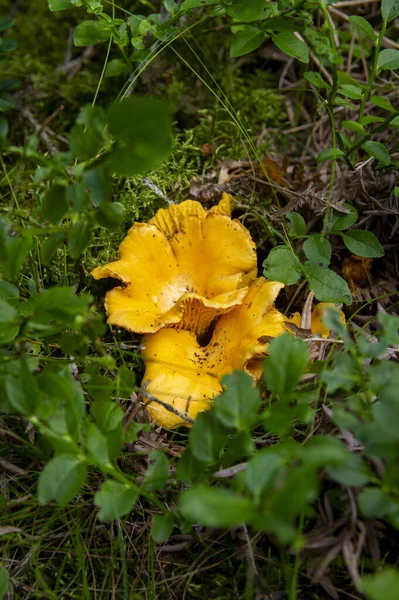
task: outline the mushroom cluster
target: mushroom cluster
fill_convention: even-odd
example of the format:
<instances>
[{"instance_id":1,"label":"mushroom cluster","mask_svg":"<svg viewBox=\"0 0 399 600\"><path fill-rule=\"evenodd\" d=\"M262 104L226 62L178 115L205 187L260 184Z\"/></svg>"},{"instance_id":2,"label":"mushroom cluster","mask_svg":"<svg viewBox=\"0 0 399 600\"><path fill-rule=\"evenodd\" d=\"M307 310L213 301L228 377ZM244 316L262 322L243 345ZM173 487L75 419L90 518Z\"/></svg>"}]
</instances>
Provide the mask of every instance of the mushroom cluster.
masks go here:
<instances>
[{"instance_id":1,"label":"mushroom cluster","mask_svg":"<svg viewBox=\"0 0 399 600\"><path fill-rule=\"evenodd\" d=\"M275 308L274 303L284 284L257 277L257 261L255 245L248 230L237 220L231 218L232 200L228 194L224 194L218 205L206 211L199 202L190 200L159 210L149 222L134 224L121 244L119 260L95 269L91 274L97 279L112 277L120 280L122 285L114 288L106 294L105 306L109 324L125 328L129 331L143 334L143 355L146 367L144 377L148 399L146 406L151 418L159 425L171 429L186 425L201 411L209 409L215 396L222 392L221 378L237 369L244 370L256 379L261 375L269 340L287 331L285 323L289 320ZM291 321L297 322L296 314Z\"/></svg>"}]
</instances>

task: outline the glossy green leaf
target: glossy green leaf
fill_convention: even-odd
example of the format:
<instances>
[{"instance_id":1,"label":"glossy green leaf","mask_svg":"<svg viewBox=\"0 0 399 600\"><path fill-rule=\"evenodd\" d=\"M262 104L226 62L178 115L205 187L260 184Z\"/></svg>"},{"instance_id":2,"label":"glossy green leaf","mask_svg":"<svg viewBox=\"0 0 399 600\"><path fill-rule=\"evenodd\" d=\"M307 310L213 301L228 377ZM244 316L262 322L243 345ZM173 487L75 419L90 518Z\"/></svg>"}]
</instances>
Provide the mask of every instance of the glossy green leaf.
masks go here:
<instances>
[{"instance_id":1,"label":"glossy green leaf","mask_svg":"<svg viewBox=\"0 0 399 600\"><path fill-rule=\"evenodd\" d=\"M329 89L330 85L324 80L320 74L320 73L312 71L309 71L304 74L304 78L310 83L319 89Z\"/></svg>"},{"instance_id":2,"label":"glossy green leaf","mask_svg":"<svg viewBox=\"0 0 399 600\"><path fill-rule=\"evenodd\" d=\"M98 208L96 218L98 224L111 231L116 230L120 225L124 217L125 213L125 207L121 203L115 202L103 202Z\"/></svg>"},{"instance_id":3,"label":"glossy green leaf","mask_svg":"<svg viewBox=\"0 0 399 600\"><path fill-rule=\"evenodd\" d=\"M237 526L251 521L253 513L253 506L250 500L232 491L213 487L196 486L180 494L179 509L184 518L190 522L197 523L210 527L219 527L223 528Z\"/></svg>"},{"instance_id":4,"label":"glossy green leaf","mask_svg":"<svg viewBox=\"0 0 399 600\"><path fill-rule=\"evenodd\" d=\"M106 480L101 486L100 490L95 494L94 501L95 505L100 508L98 517L101 521L108 520L117 519L130 513L132 510L139 496L139 490L135 485L126 483L121 483L114 480Z\"/></svg>"},{"instance_id":5,"label":"glossy green leaf","mask_svg":"<svg viewBox=\"0 0 399 600\"><path fill-rule=\"evenodd\" d=\"M359 230L354 230L341 234L342 238L346 246L353 254L364 257L377 258L384 256L385 253L383 248L374 234L369 231Z\"/></svg>"},{"instance_id":6,"label":"glossy green leaf","mask_svg":"<svg viewBox=\"0 0 399 600\"><path fill-rule=\"evenodd\" d=\"M356 15L352 15L348 17L350 22L362 36L374 41L376 37L376 33L374 31L373 27L364 17Z\"/></svg>"},{"instance_id":7,"label":"glossy green leaf","mask_svg":"<svg viewBox=\"0 0 399 600\"><path fill-rule=\"evenodd\" d=\"M111 170L115 173L123 175L132 175L150 170L168 157L172 147L172 126L169 105L161 99L148 97L131 97L111 106L108 112L109 127L116 140L116 145L110 156L108 163Z\"/></svg>"},{"instance_id":8,"label":"glossy green leaf","mask_svg":"<svg viewBox=\"0 0 399 600\"><path fill-rule=\"evenodd\" d=\"M309 356L307 345L303 340L294 338L291 334L287 333L273 339L268 348L269 355L265 361L263 375L265 383L268 389L281 397L289 397L300 380L308 364Z\"/></svg>"},{"instance_id":9,"label":"glossy green leaf","mask_svg":"<svg viewBox=\"0 0 399 600\"><path fill-rule=\"evenodd\" d=\"M50 235L42 244L40 248L41 261L43 265L48 265L51 261L55 254L57 250L61 245L65 239L67 233L63 232L58 232Z\"/></svg>"},{"instance_id":10,"label":"glossy green leaf","mask_svg":"<svg viewBox=\"0 0 399 600\"><path fill-rule=\"evenodd\" d=\"M263 263L263 273L266 278L273 281L279 281L288 285L292 285L296 283L301 279L302 273L299 262L294 253L288 246L279 246L271 250L268 256Z\"/></svg>"},{"instance_id":11,"label":"glossy green leaf","mask_svg":"<svg viewBox=\"0 0 399 600\"><path fill-rule=\"evenodd\" d=\"M74 7L71 1L72 0L48 0L48 4L50 11L59 11Z\"/></svg>"},{"instance_id":12,"label":"glossy green leaf","mask_svg":"<svg viewBox=\"0 0 399 600\"><path fill-rule=\"evenodd\" d=\"M149 466L145 474L144 481L146 488L151 491L156 491L164 488L167 484L169 477L169 461L165 453L157 450L152 450L149 457L152 462Z\"/></svg>"},{"instance_id":13,"label":"glossy green leaf","mask_svg":"<svg viewBox=\"0 0 399 600\"><path fill-rule=\"evenodd\" d=\"M247 488L253 495L255 503L258 503L264 490L276 475L283 464L283 460L281 456L271 448L267 448L259 451L249 460L244 476L244 480Z\"/></svg>"},{"instance_id":14,"label":"glossy green leaf","mask_svg":"<svg viewBox=\"0 0 399 600\"><path fill-rule=\"evenodd\" d=\"M233 374L225 376L222 380L222 384L225 389L224 393L215 399L215 405L214 410L216 418L225 426L239 430L247 430L257 421L257 414L260 404L259 392L254 386L253 378L242 371L235 371Z\"/></svg>"},{"instance_id":15,"label":"glossy green leaf","mask_svg":"<svg viewBox=\"0 0 399 600\"><path fill-rule=\"evenodd\" d=\"M380 51L378 57L378 68L384 70L395 70L399 68L399 50L395 49L385 49Z\"/></svg>"},{"instance_id":16,"label":"glossy green leaf","mask_svg":"<svg viewBox=\"0 0 399 600\"><path fill-rule=\"evenodd\" d=\"M231 57L236 58L242 56L251 52L260 46L266 38L266 34L261 30L256 27L248 25L236 32L233 37L231 42L230 55Z\"/></svg>"},{"instance_id":17,"label":"glossy green leaf","mask_svg":"<svg viewBox=\"0 0 399 600\"><path fill-rule=\"evenodd\" d=\"M238 21L245 22L259 21L268 17L269 11L267 8L267 4L265 4L264 0L245 0L244 2L241 0L232 0L232 2L226 6L226 14Z\"/></svg>"},{"instance_id":18,"label":"glossy green leaf","mask_svg":"<svg viewBox=\"0 0 399 600\"><path fill-rule=\"evenodd\" d=\"M172 513L168 512L167 514L163 514L161 515L157 514L153 516L152 520L151 531L151 536L153 540L157 543L161 543L166 541L170 536L173 530L174 524L174 519Z\"/></svg>"},{"instance_id":19,"label":"glossy green leaf","mask_svg":"<svg viewBox=\"0 0 399 600\"><path fill-rule=\"evenodd\" d=\"M83 219L76 222L69 231L67 247L71 257L76 259L80 257L83 252L90 242L92 235L92 226L90 222Z\"/></svg>"},{"instance_id":20,"label":"glossy green leaf","mask_svg":"<svg viewBox=\"0 0 399 600\"><path fill-rule=\"evenodd\" d=\"M18 315L18 311L14 307L4 300L0 299L0 345L10 343L17 335L19 331Z\"/></svg>"},{"instance_id":21,"label":"glossy green leaf","mask_svg":"<svg viewBox=\"0 0 399 600\"><path fill-rule=\"evenodd\" d=\"M327 221L328 226L328 230L333 231L331 230L340 231L347 229L353 225L357 221L358 217L358 213L355 207L347 203L345 203L341 206L349 212L345 214L345 213L334 211L331 220Z\"/></svg>"},{"instance_id":22,"label":"glossy green leaf","mask_svg":"<svg viewBox=\"0 0 399 600\"><path fill-rule=\"evenodd\" d=\"M229 431L218 421L214 417L210 412L200 412L196 419L194 424L190 432L190 446L192 454L195 459L204 463L211 464L215 462L219 459L222 450L228 439Z\"/></svg>"},{"instance_id":23,"label":"glossy green leaf","mask_svg":"<svg viewBox=\"0 0 399 600\"><path fill-rule=\"evenodd\" d=\"M306 232L306 223L304 218L298 213L294 212L290 212L287 216L287 218L290 222L289 237L303 236Z\"/></svg>"},{"instance_id":24,"label":"glossy green leaf","mask_svg":"<svg viewBox=\"0 0 399 600\"><path fill-rule=\"evenodd\" d=\"M304 252L308 260L312 266L319 267L327 267L330 263L332 251L331 245L327 239L320 234L316 234L311 236L304 242L303 247Z\"/></svg>"},{"instance_id":25,"label":"glossy green leaf","mask_svg":"<svg viewBox=\"0 0 399 600\"><path fill-rule=\"evenodd\" d=\"M388 513L393 504L389 497L378 487L366 487L358 496L358 503L361 514L366 517L382 517Z\"/></svg>"},{"instance_id":26,"label":"glossy green leaf","mask_svg":"<svg viewBox=\"0 0 399 600\"><path fill-rule=\"evenodd\" d=\"M365 134L367 132L366 131L363 125L355 121L347 120L345 120L341 122L342 126L350 131L357 133Z\"/></svg>"},{"instance_id":27,"label":"glossy green leaf","mask_svg":"<svg viewBox=\"0 0 399 600\"><path fill-rule=\"evenodd\" d=\"M304 41L298 38L295 33L287 32L282 32L276 34L272 36L272 40L277 47L288 55L293 57L304 63L309 63L309 52L307 47Z\"/></svg>"},{"instance_id":28,"label":"glossy green leaf","mask_svg":"<svg viewBox=\"0 0 399 600\"><path fill-rule=\"evenodd\" d=\"M330 477L341 484L351 487L356 487L364 485L371 479L372 475L369 469L361 456L351 453L345 463L337 465L332 465L328 466L327 471Z\"/></svg>"},{"instance_id":29,"label":"glossy green leaf","mask_svg":"<svg viewBox=\"0 0 399 600\"><path fill-rule=\"evenodd\" d=\"M42 219L51 223L56 224L64 217L68 210L68 205L65 193L66 189L64 185L54 184L47 193L44 198L41 208L41 215Z\"/></svg>"},{"instance_id":30,"label":"glossy green leaf","mask_svg":"<svg viewBox=\"0 0 399 600\"><path fill-rule=\"evenodd\" d=\"M381 15L384 22L389 22L396 18L399 14L399 0L382 0L381 5Z\"/></svg>"},{"instance_id":31,"label":"glossy green leaf","mask_svg":"<svg viewBox=\"0 0 399 600\"><path fill-rule=\"evenodd\" d=\"M375 142L369 140L362 144L361 148L362 147L367 153L375 158L384 165L387 166L389 165L391 161L389 153L383 144L379 142Z\"/></svg>"},{"instance_id":32,"label":"glossy green leaf","mask_svg":"<svg viewBox=\"0 0 399 600\"><path fill-rule=\"evenodd\" d=\"M48 462L39 476L37 493L39 502L41 505L54 500L60 505L65 506L79 491L86 479L86 464L74 455L62 454L52 459Z\"/></svg>"},{"instance_id":33,"label":"glossy green leaf","mask_svg":"<svg viewBox=\"0 0 399 600\"><path fill-rule=\"evenodd\" d=\"M184 11L195 8L200 7L219 4L220 0L184 0L180 7L181 10Z\"/></svg>"},{"instance_id":34,"label":"glossy green leaf","mask_svg":"<svg viewBox=\"0 0 399 600\"><path fill-rule=\"evenodd\" d=\"M326 149L320 152L317 157L317 163L319 164L326 161L343 157L345 153L339 148L326 148Z\"/></svg>"},{"instance_id":35,"label":"glossy green leaf","mask_svg":"<svg viewBox=\"0 0 399 600\"><path fill-rule=\"evenodd\" d=\"M399 570L388 567L384 567L374 574L363 577L361 581L361 588L367 600L397 600L397 596L399 587Z\"/></svg>"},{"instance_id":36,"label":"glossy green leaf","mask_svg":"<svg viewBox=\"0 0 399 600\"><path fill-rule=\"evenodd\" d=\"M9 577L8 572L3 565L0 565L0 600L3 600L6 596L9 590Z\"/></svg>"},{"instance_id":37,"label":"glossy green leaf","mask_svg":"<svg viewBox=\"0 0 399 600\"><path fill-rule=\"evenodd\" d=\"M362 96L363 92L362 88L356 85L350 84L344 84L338 89L338 93L339 93L354 100L360 100Z\"/></svg>"},{"instance_id":38,"label":"glossy green leaf","mask_svg":"<svg viewBox=\"0 0 399 600\"><path fill-rule=\"evenodd\" d=\"M337 303L342 302L348 305L352 304L352 296L346 281L336 273L328 268L320 267L311 267L307 269L307 277L310 289L314 292L315 298L321 302L328 302Z\"/></svg>"},{"instance_id":39,"label":"glossy green leaf","mask_svg":"<svg viewBox=\"0 0 399 600\"><path fill-rule=\"evenodd\" d=\"M86 438L86 444L90 459L96 465L105 466L109 461L108 449L106 436L102 433L94 423L90 423L87 429Z\"/></svg>"},{"instance_id":40,"label":"glossy green leaf","mask_svg":"<svg viewBox=\"0 0 399 600\"><path fill-rule=\"evenodd\" d=\"M79 23L75 29L74 34L74 46L86 46L93 45L107 41L111 34L110 30L102 21L88 20Z\"/></svg>"}]
</instances>

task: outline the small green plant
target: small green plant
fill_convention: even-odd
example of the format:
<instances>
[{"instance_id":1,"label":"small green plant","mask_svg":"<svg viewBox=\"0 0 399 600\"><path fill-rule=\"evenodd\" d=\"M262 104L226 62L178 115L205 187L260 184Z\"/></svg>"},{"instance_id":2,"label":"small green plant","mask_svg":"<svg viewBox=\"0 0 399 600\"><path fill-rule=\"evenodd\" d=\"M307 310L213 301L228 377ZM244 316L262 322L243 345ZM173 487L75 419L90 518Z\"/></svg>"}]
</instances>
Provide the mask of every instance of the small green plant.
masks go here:
<instances>
[{"instance_id":1,"label":"small green plant","mask_svg":"<svg viewBox=\"0 0 399 600\"><path fill-rule=\"evenodd\" d=\"M281 281L289 285L298 283L302 277L305 277L316 298L323 302L342 302L349 305L352 303L352 296L347 283L342 277L329 268L332 254L332 247L327 236L340 236L347 249L354 254L362 257L377 258L384 256L384 250L374 234L368 231L349 230L356 222L358 218L357 210L349 204L344 204L343 208L346 212L333 211L331 219L325 218L323 233L306 235L306 222L299 213L294 212L286 215L290 222L289 239L287 243L273 248L263 264L264 276L269 279ZM301 252L295 252L293 246L295 241L304 239Z\"/></svg>"}]
</instances>

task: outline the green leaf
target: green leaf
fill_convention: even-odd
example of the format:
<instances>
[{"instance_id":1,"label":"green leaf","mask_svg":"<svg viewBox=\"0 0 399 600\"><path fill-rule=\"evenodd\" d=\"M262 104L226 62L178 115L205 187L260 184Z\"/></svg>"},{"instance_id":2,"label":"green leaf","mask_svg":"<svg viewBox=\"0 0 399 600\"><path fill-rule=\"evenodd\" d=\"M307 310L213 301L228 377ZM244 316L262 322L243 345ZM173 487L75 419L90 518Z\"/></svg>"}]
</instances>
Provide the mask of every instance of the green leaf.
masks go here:
<instances>
[{"instance_id":1,"label":"green leaf","mask_svg":"<svg viewBox=\"0 0 399 600\"><path fill-rule=\"evenodd\" d=\"M354 230L341 234L341 235L346 247L355 255L364 257L377 258L384 256L385 253L383 248L375 235L368 231L360 230Z\"/></svg>"},{"instance_id":2,"label":"green leaf","mask_svg":"<svg viewBox=\"0 0 399 600\"><path fill-rule=\"evenodd\" d=\"M397 113L395 108L387 98L380 96L376 96L374 95L370 97L370 102L376 106L377 106L389 112Z\"/></svg>"},{"instance_id":3,"label":"green leaf","mask_svg":"<svg viewBox=\"0 0 399 600\"><path fill-rule=\"evenodd\" d=\"M290 222L289 237L303 236L306 232L306 223L304 218L300 214L295 212L292 212L287 215L287 218Z\"/></svg>"},{"instance_id":4,"label":"green leaf","mask_svg":"<svg viewBox=\"0 0 399 600\"><path fill-rule=\"evenodd\" d=\"M353 225L357 221L358 217L358 213L355 207L347 203L345 203L341 206L349 211L349 214L342 213L335 210L330 221L327 222L329 231L341 231L347 229Z\"/></svg>"},{"instance_id":5,"label":"green leaf","mask_svg":"<svg viewBox=\"0 0 399 600\"><path fill-rule=\"evenodd\" d=\"M387 150L383 144L379 142L367 141L360 146L370 155L375 158L384 165L387 166L389 165L391 161L390 156Z\"/></svg>"},{"instance_id":6,"label":"green leaf","mask_svg":"<svg viewBox=\"0 0 399 600\"><path fill-rule=\"evenodd\" d=\"M128 70L128 67L124 60L120 59L113 59L108 62L105 73L105 77L118 77L125 74Z\"/></svg>"},{"instance_id":7,"label":"green leaf","mask_svg":"<svg viewBox=\"0 0 399 600\"><path fill-rule=\"evenodd\" d=\"M15 234L12 227L11 223L7 220L0 217L0 261L2 276L8 279L14 279L24 263L28 254L33 247L35 241L30 237L23 237Z\"/></svg>"},{"instance_id":8,"label":"green leaf","mask_svg":"<svg viewBox=\"0 0 399 600\"><path fill-rule=\"evenodd\" d=\"M349 120L345 120L341 122L342 126L350 131L357 133L365 134L367 132L366 131L363 125L355 121Z\"/></svg>"},{"instance_id":9,"label":"green leaf","mask_svg":"<svg viewBox=\"0 0 399 600\"><path fill-rule=\"evenodd\" d=\"M109 28L102 22L93 20L87 20L78 24L74 32L74 46L87 46L105 42L110 38L111 32Z\"/></svg>"},{"instance_id":10,"label":"green leaf","mask_svg":"<svg viewBox=\"0 0 399 600\"><path fill-rule=\"evenodd\" d=\"M206 412L200 412L190 432L190 446L192 454L195 459L204 463L211 464L217 461L224 446L227 440L229 432L220 422L215 419L212 413Z\"/></svg>"},{"instance_id":11,"label":"green leaf","mask_svg":"<svg viewBox=\"0 0 399 600\"><path fill-rule=\"evenodd\" d=\"M359 16L355 15L356 16L349 16L349 20L351 23L363 37L365 37L375 42L376 35L372 26L364 17Z\"/></svg>"},{"instance_id":12,"label":"green leaf","mask_svg":"<svg viewBox=\"0 0 399 600\"><path fill-rule=\"evenodd\" d=\"M157 450L152 450L149 457L153 462L148 468L145 474L144 481L146 488L150 491L156 491L165 488L168 482L169 476L169 462L165 453Z\"/></svg>"},{"instance_id":13,"label":"green leaf","mask_svg":"<svg viewBox=\"0 0 399 600\"><path fill-rule=\"evenodd\" d=\"M361 582L362 590L368 600L397 600L399 585L399 571L390 567L385 567L373 575L369 575L362 578Z\"/></svg>"},{"instance_id":14,"label":"green leaf","mask_svg":"<svg viewBox=\"0 0 399 600\"><path fill-rule=\"evenodd\" d=\"M330 263L332 251L331 245L327 239L320 234L316 234L311 236L304 242L303 247L304 252L311 265L315 267L327 267Z\"/></svg>"},{"instance_id":15,"label":"green leaf","mask_svg":"<svg viewBox=\"0 0 399 600\"><path fill-rule=\"evenodd\" d=\"M331 86L324 80L320 74L320 73L312 71L309 71L304 74L304 78L310 83L319 89L329 89Z\"/></svg>"},{"instance_id":16,"label":"green leaf","mask_svg":"<svg viewBox=\"0 0 399 600\"><path fill-rule=\"evenodd\" d=\"M48 0L48 4L50 11L59 11L74 7L71 1L72 0Z\"/></svg>"},{"instance_id":17,"label":"green leaf","mask_svg":"<svg viewBox=\"0 0 399 600\"><path fill-rule=\"evenodd\" d=\"M60 286L56 286L48 290L44 291L35 298L32 304L32 309L33 313L29 320L29 331L40 331L40 335L52 334L54 331L58 331L60 327L63 328L71 326L71 318L81 314L87 310L88 305L91 301L93 297L86 295L77 296L74 289Z\"/></svg>"},{"instance_id":18,"label":"green leaf","mask_svg":"<svg viewBox=\"0 0 399 600\"><path fill-rule=\"evenodd\" d=\"M352 355L348 354L341 353L334 355L334 365L332 369L324 370L321 375L321 379L328 385L328 391L331 395L333 393L338 389L343 389L346 391L350 391L359 381L359 376L356 362Z\"/></svg>"},{"instance_id":19,"label":"green leaf","mask_svg":"<svg viewBox=\"0 0 399 600\"><path fill-rule=\"evenodd\" d=\"M388 513L393 504L388 496L378 487L367 487L358 495L358 502L360 510L363 516L368 517L382 517Z\"/></svg>"},{"instance_id":20,"label":"green leaf","mask_svg":"<svg viewBox=\"0 0 399 600\"><path fill-rule=\"evenodd\" d=\"M395 70L399 68L399 50L395 49L385 49L380 51L378 57L378 68L384 70Z\"/></svg>"},{"instance_id":21,"label":"green leaf","mask_svg":"<svg viewBox=\"0 0 399 600\"><path fill-rule=\"evenodd\" d=\"M10 376L5 379L5 390L7 399L10 406L16 411L28 417L32 416L41 400L35 379L30 370L26 359L21 357L17 368L16 377Z\"/></svg>"},{"instance_id":22,"label":"green leaf","mask_svg":"<svg viewBox=\"0 0 399 600\"><path fill-rule=\"evenodd\" d=\"M172 126L169 105L159 98L143 97L131 97L113 105L108 111L109 128L116 139L117 143L109 159L109 165L112 171L121 175L132 175L152 169L169 156L172 146Z\"/></svg>"},{"instance_id":23,"label":"green leaf","mask_svg":"<svg viewBox=\"0 0 399 600\"><path fill-rule=\"evenodd\" d=\"M220 3L220 0L184 0L180 8L183 11L187 11L187 10L199 7L203 7L209 5L215 5Z\"/></svg>"},{"instance_id":24,"label":"green leaf","mask_svg":"<svg viewBox=\"0 0 399 600\"><path fill-rule=\"evenodd\" d=\"M107 480L102 485L100 490L94 495L94 504L99 507L100 511L98 516L101 521L108 520L117 519L130 513L137 500L139 495L139 491L135 485L126 483L126 484L121 483L114 480Z\"/></svg>"},{"instance_id":25,"label":"green leaf","mask_svg":"<svg viewBox=\"0 0 399 600\"><path fill-rule=\"evenodd\" d=\"M345 153L340 149L338 148L326 148L325 150L321 151L317 157L317 163L319 164L328 160L337 159L343 157Z\"/></svg>"},{"instance_id":26,"label":"green leaf","mask_svg":"<svg viewBox=\"0 0 399 600\"><path fill-rule=\"evenodd\" d=\"M8 592L9 588L9 577L8 572L3 565L0 565L0 600L3 600Z\"/></svg>"},{"instance_id":27,"label":"green leaf","mask_svg":"<svg viewBox=\"0 0 399 600\"><path fill-rule=\"evenodd\" d=\"M90 222L82 219L76 222L69 231L67 247L71 257L75 259L79 258L91 240L92 234L92 226Z\"/></svg>"},{"instance_id":28,"label":"green leaf","mask_svg":"<svg viewBox=\"0 0 399 600\"><path fill-rule=\"evenodd\" d=\"M169 513L163 515L155 514L152 519L151 531L151 535L153 539L156 543L162 543L166 541L170 536L173 530L174 524L174 519L172 513L168 512Z\"/></svg>"},{"instance_id":29,"label":"green leaf","mask_svg":"<svg viewBox=\"0 0 399 600\"><path fill-rule=\"evenodd\" d=\"M294 338L291 334L287 333L272 340L268 348L269 355L265 360L263 376L267 388L282 398L289 397L298 383L308 364L309 356L307 345L303 340Z\"/></svg>"},{"instance_id":30,"label":"green leaf","mask_svg":"<svg viewBox=\"0 0 399 600\"><path fill-rule=\"evenodd\" d=\"M348 84L344 84L338 89L338 93L345 96L355 100L360 100L362 96L363 92L362 88L356 85Z\"/></svg>"},{"instance_id":31,"label":"green leaf","mask_svg":"<svg viewBox=\"0 0 399 600\"><path fill-rule=\"evenodd\" d=\"M130 398L136 384L136 379L135 372L129 369L126 365L122 365L118 370L117 384L118 386L118 396L124 398Z\"/></svg>"},{"instance_id":32,"label":"green leaf","mask_svg":"<svg viewBox=\"0 0 399 600\"><path fill-rule=\"evenodd\" d=\"M125 207L121 204L117 202L103 202L98 208L96 215L96 219L99 224L100 225L111 231L113 231L117 229L121 223L124 217L125 213Z\"/></svg>"},{"instance_id":33,"label":"green leaf","mask_svg":"<svg viewBox=\"0 0 399 600\"><path fill-rule=\"evenodd\" d=\"M383 21L387 23L392 20L396 18L399 14L399 0L382 0L381 5L381 13Z\"/></svg>"},{"instance_id":34,"label":"green leaf","mask_svg":"<svg viewBox=\"0 0 399 600\"><path fill-rule=\"evenodd\" d=\"M43 265L48 265L51 261L60 245L62 244L65 238L66 234L65 232L58 232L50 235L42 244L40 248L41 261Z\"/></svg>"},{"instance_id":35,"label":"green leaf","mask_svg":"<svg viewBox=\"0 0 399 600\"><path fill-rule=\"evenodd\" d=\"M277 47L288 55L293 57L304 63L309 63L309 52L307 47L304 41L298 38L294 33L286 32L282 32L276 34L272 36L272 40Z\"/></svg>"},{"instance_id":36,"label":"green leaf","mask_svg":"<svg viewBox=\"0 0 399 600\"><path fill-rule=\"evenodd\" d=\"M271 448L267 448L257 452L248 462L247 469L245 470L244 479L247 489L253 494L255 503L259 503L261 498L262 493L272 480L284 463L281 456Z\"/></svg>"},{"instance_id":37,"label":"green leaf","mask_svg":"<svg viewBox=\"0 0 399 600\"><path fill-rule=\"evenodd\" d=\"M18 42L16 39L12 38L0 38L0 52L2 53L9 52L13 52L18 46Z\"/></svg>"},{"instance_id":38,"label":"green leaf","mask_svg":"<svg viewBox=\"0 0 399 600\"><path fill-rule=\"evenodd\" d=\"M90 423L87 429L86 440L87 449L89 454L90 458L95 465L105 466L109 463L109 459L107 441L106 437L105 437L94 423Z\"/></svg>"},{"instance_id":39,"label":"green leaf","mask_svg":"<svg viewBox=\"0 0 399 600\"><path fill-rule=\"evenodd\" d=\"M351 487L358 487L366 484L372 476L366 464L360 456L351 452L344 464L334 465L328 466L327 471L330 477L339 483Z\"/></svg>"},{"instance_id":40,"label":"green leaf","mask_svg":"<svg viewBox=\"0 0 399 600\"><path fill-rule=\"evenodd\" d=\"M17 335L19 331L18 315L18 311L14 307L4 300L0 299L0 345L10 343Z\"/></svg>"},{"instance_id":41,"label":"green leaf","mask_svg":"<svg viewBox=\"0 0 399 600\"><path fill-rule=\"evenodd\" d=\"M399 346L399 318L395 315L382 312L378 314L377 319L378 323L383 327L383 339L387 346Z\"/></svg>"},{"instance_id":42,"label":"green leaf","mask_svg":"<svg viewBox=\"0 0 399 600\"><path fill-rule=\"evenodd\" d=\"M236 32L233 37L231 42L230 55L231 57L236 58L251 52L260 46L266 38L266 34L256 27L248 25Z\"/></svg>"},{"instance_id":43,"label":"green leaf","mask_svg":"<svg viewBox=\"0 0 399 600\"><path fill-rule=\"evenodd\" d=\"M264 1L264 0L233 0L230 4L225 7L226 14L238 21L246 22L259 21L268 17L269 11Z\"/></svg>"},{"instance_id":44,"label":"green leaf","mask_svg":"<svg viewBox=\"0 0 399 600\"><path fill-rule=\"evenodd\" d=\"M216 398L214 412L216 417L224 426L237 429L238 431L250 429L257 419L257 414L260 404L260 398L252 377L242 371L235 371L233 374L225 376L222 380L222 384L225 389L224 393L220 396Z\"/></svg>"},{"instance_id":45,"label":"green leaf","mask_svg":"<svg viewBox=\"0 0 399 600\"><path fill-rule=\"evenodd\" d=\"M319 267L307 269L307 276L309 287L315 293L315 298L321 302L328 302L337 303L342 302L348 305L352 304L352 296L346 281L336 273L327 268Z\"/></svg>"},{"instance_id":46,"label":"green leaf","mask_svg":"<svg viewBox=\"0 0 399 600\"><path fill-rule=\"evenodd\" d=\"M16 22L15 18L9 17L4 17L0 18L0 32L4 31L14 26Z\"/></svg>"},{"instance_id":47,"label":"green leaf","mask_svg":"<svg viewBox=\"0 0 399 600\"><path fill-rule=\"evenodd\" d=\"M38 490L37 492L39 504L44 504L54 499L60 505L65 506L79 491L86 479L86 464L75 456L66 454L62 454L50 460L40 474L38 482Z\"/></svg>"},{"instance_id":48,"label":"green leaf","mask_svg":"<svg viewBox=\"0 0 399 600\"><path fill-rule=\"evenodd\" d=\"M20 296L19 289L7 281L0 281L0 299L7 301L11 305L15 307L18 303Z\"/></svg>"},{"instance_id":49,"label":"green leaf","mask_svg":"<svg viewBox=\"0 0 399 600\"><path fill-rule=\"evenodd\" d=\"M251 521L253 514L253 508L252 503L249 499L245 498L230 490L211 487L207 487L198 485L182 493L180 497L179 509L184 518L191 523L198 523L210 527L217 527L224 528L238 526L244 523Z\"/></svg>"},{"instance_id":50,"label":"green leaf","mask_svg":"<svg viewBox=\"0 0 399 600\"><path fill-rule=\"evenodd\" d=\"M64 185L54 184L45 196L40 210L42 219L51 223L56 224L64 217L68 210L68 206L65 193L66 189Z\"/></svg>"},{"instance_id":51,"label":"green leaf","mask_svg":"<svg viewBox=\"0 0 399 600\"><path fill-rule=\"evenodd\" d=\"M302 275L300 264L292 250L287 246L278 246L280 247L273 248L263 263L263 273L266 278L273 281L279 281L288 285L296 284L301 279Z\"/></svg>"},{"instance_id":52,"label":"green leaf","mask_svg":"<svg viewBox=\"0 0 399 600\"><path fill-rule=\"evenodd\" d=\"M352 340L346 325L342 320L342 316L336 307L326 306L323 311L323 316L322 320L329 330L337 334L348 346L352 345Z\"/></svg>"},{"instance_id":53,"label":"green leaf","mask_svg":"<svg viewBox=\"0 0 399 600\"><path fill-rule=\"evenodd\" d=\"M51 427L58 432L71 438L76 442L80 442L82 424L85 411L85 407L83 391L80 384L73 376L68 365L60 368L55 365L48 365L36 378L39 384L40 390L45 397L41 403L37 403L36 411L44 410L46 406L53 406L52 414L46 415L49 419Z\"/></svg>"}]
</instances>

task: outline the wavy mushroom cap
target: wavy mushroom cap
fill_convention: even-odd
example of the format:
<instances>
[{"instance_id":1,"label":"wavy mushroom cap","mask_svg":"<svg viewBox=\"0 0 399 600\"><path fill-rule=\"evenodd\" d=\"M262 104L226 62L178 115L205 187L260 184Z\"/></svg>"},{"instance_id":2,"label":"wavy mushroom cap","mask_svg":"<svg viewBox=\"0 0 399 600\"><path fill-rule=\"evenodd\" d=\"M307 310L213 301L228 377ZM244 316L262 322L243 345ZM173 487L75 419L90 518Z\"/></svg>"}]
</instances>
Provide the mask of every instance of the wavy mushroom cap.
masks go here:
<instances>
[{"instance_id":1,"label":"wavy mushroom cap","mask_svg":"<svg viewBox=\"0 0 399 600\"><path fill-rule=\"evenodd\" d=\"M248 231L239 221L231 219L231 197L225 194L218 206L206 212L199 202L188 200L161 210L147 223L135 223L120 246L120 257L117 261L95 269L92 274L95 279L110 277L119 279L124 285L113 289L106 294L105 305L109 324L116 325L136 333L153 333L165 326L172 325L193 331L198 334L204 332L214 318L242 302L248 290L248 285L256 276L256 256L255 245Z\"/></svg>"},{"instance_id":2,"label":"wavy mushroom cap","mask_svg":"<svg viewBox=\"0 0 399 600\"><path fill-rule=\"evenodd\" d=\"M164 329L143 339L146 368L143 380L146 384L146 391L156 398L191 418L195 418L199 412L210 408L212 399L223 391L221 383L222 378L237 369L244 370L256 378L262 374L262 362L267 350L269 338L285 333L284 316L274 308L274 302L283 284L259 278L251 286L242 304L234 308L228 313L220 317L209 343L205 346L201 346L193 332L169 328ZM147 405L150 416L158 424L170 430L189 423L152 399Z\"/></svg>"},{"instance_id":3,"label":"wavy mushroom cap","mask_svg":"<svg viewBox=\"0 0 399 600\"><path fill-rule=\"evenodd\" d=\"M311 331L313 335L317 335L321 337L326 338L330 336L330 331L323 321L323 317L325 308L330 307L336 310L338 308L333 303L321 302L316 305L312 312L311 317ZM298 313L294 313L291 317L285 319L287 323L292 323L298 327L300 327L301 323L301 315ZM344 313L341 311L339 311L340 318L343 324L346 322Z\"/></svg>"}]
</instances>

